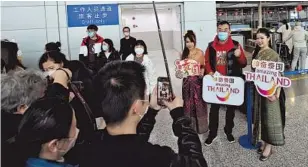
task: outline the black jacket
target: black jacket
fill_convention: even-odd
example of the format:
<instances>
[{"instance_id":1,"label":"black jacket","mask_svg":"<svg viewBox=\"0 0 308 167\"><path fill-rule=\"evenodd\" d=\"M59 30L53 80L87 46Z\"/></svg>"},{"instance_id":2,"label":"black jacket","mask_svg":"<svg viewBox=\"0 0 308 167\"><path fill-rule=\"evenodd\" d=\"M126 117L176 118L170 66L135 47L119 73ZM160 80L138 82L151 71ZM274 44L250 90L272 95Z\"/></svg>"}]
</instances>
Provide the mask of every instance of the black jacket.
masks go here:
<instances>
[{"instance_id":1,"label":"black jacket","mask_svg":"<svg viewBox=\"0 0 308 167\"><path fill-rule=\"evenodd\" d=\"M244 80L243 76L244 77L243 73L242 68L245 68L247 64L245 64L241 65L238 61L236 55L235 57L234 52L238 47L239 43L238 42L233 40L234 46L227 54L227 59L228 65L227 76L231 76L242 77ZM217 71L216 70L216 50L212 47L213 42L210 42L208 46L209 50L210 58L210 64L213 72Z\"/></svg>"},{"instance_id":2,"label":"black jacket","mask_svg":"<svg viewBox=\"0 0 308 167\"><path fill-rule=\"evenodd\" d=\"M111 167L207 167L207 164L203 156L201 142L196 132L190 127L191 121L189 118L184 116L183 107L177 108L171 111L171 115L174 121L172 126L174 133L178 138L179 153L175 153L172 149L166 146L153 145L148 141L150 134L154 127L155 122L155 116L157 115L157 111L150 109L138 125L137 132L139 134L126 135L112 136L105 130L101 133L99 143L93 143L93 145L86 154L87 157L86 164L79 164L83 167L85 166L98 167L106 166Z\"/></svg>"},{"instance_id":3,"label":"black jacket","mask_svg":"<svg viewBox=\"0 0 308 167\"><path fill-rule=\"evenodd\" d=\"M120 41L120 49L119 54L122 55L122 60L125 60L128 55L132 54L134 50L134 46L136 42L136 38L132 37L128 38L130 39L122 38Z\"/></svg>"},{"instance_id":4,"label":"black jacket","mask_svg":"<svg viewBox=\"0 0 308 167\"><path fill-rule=\"evenodd\" d=\"M110 53L109 57L107 58L104 52L102 52L99 54L98 69L99 69L105 66L105 64L107 64L109 62L117 60L120 60L120 56L118 51L114 50L116 51Z\"/></svg>"}]
</instances>

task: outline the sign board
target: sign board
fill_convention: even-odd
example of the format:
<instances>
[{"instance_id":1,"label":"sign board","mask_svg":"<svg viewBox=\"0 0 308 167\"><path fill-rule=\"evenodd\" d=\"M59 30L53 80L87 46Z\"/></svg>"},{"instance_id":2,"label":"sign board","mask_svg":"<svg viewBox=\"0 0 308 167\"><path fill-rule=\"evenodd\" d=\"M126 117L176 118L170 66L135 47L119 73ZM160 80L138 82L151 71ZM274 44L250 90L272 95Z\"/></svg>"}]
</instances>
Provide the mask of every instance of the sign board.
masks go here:
<instances>
[{"instance_id":1,"label":"sign board","mask_svg":"<svg viewBox=\"0 0 308 167\"><path fill-rule=\"evenodd\" d=\"M118 5L116 4L99 4L95 5L90 4L92 5L67 5L67 7L68 27L80 27L87 26L91 24L94 24L98 26L103 25L117 25L119 24L119 20Z\"/></svg>"},{"instance_id":2,"label":"sign board","mask_svg":"<svg viewBox=\"0 0 308 167\"><path fill-rule=\"evenodd\" d=\"M206 75L203 79L202 97L205 102L210 103L229 105L239 106L243 104L244 100L244 81L242 78L238 77L233 77L218 75L216 74L212 76L210 75Z\"/></svg>"},{"instance_id":3,"label":"sign board","mask_svg":"<svg viewBox=\"0 0 308 167\"><path fill-rule=\"evenodd\" d=\"M264 97L269 97L275 94L277 88L280 87L290 87L291 85L291 81L289 78L280 76L280 75L284 70L285 65L281 62L263 61L257 60L253 60L252 63L252 68L255 68L255 72L250 72L246 71L244 72L246 80L249 81L253 81L259 94Z\"/></svg>"},{"instance_id":4,"label":"sign board","mask_svg":"<svg viewBox=\"0 0 308 167\"><path fill-rule=\"evenodd\" d=\"M200 63L192 59L186 59L182 60L177 60L175 61L176 69L176 77L180 79L185 78L189 76L193 76L200 75L201 70L200 67Z\"/></svg>"}]
</instances>

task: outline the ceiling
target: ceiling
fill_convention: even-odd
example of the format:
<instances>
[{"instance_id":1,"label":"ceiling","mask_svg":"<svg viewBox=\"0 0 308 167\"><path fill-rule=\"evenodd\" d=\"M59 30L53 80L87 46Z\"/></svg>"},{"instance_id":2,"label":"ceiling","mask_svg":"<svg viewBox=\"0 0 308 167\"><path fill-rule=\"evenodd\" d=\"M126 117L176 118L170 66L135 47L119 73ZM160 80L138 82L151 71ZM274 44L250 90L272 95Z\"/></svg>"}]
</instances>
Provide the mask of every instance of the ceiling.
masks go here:
<instances>
[{"instance_id":1,"label":"ceiling","mask_svg":"<svg viewBox=\"0 0 308 167\"><path fill-rule=\"evenodd\" d=\"M122 4L120 5L122 10L126 10L139 9L153 9L153 4L151 3L147 4L126 4L122 5ZM178 6L182 4L180 3L162 3L158 4L155 4L156 8L159 9L165 9L178 7Z\"/></svg>"},{"instance_id":2,"label":"ceiling","mask_svg":"<svg viewBox=\"0 0 308 167\"><path fill-rule=\"evenodd\" d=\"M258 7L259 2L257 1L217 1L216 4L216 8L245 8ZM282 6L280 7L294 6L294 7L298 5L299 4L304 5L302 6L307 6L308 4L308 2L306 1L295 1L291 2L283 1L262 1L262 7L269 7Z\"/></svg>"}]
</instances>

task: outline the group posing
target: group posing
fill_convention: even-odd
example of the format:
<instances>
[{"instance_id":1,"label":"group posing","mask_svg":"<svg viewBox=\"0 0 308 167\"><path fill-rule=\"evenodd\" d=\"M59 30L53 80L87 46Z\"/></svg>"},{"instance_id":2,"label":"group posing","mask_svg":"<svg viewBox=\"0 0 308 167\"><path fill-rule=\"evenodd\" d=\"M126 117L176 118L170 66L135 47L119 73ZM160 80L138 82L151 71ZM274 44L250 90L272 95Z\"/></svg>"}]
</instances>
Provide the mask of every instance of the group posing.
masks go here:
<instances>
[{"instance_id":1,"label":"group posing","mask_svg":"<svg viewBox=\"0 0 308 167\"><path fill-rule=\"evenodd\" d=\"M217 28L217 35L214 40L210 42L204 54L200 49L196 48L196 36L191 30L184 35L185 46L181 59L193 59L201 64L201 71L200 76L189 76L183 80L183 100L177 96L172 102L164 101L164 105L169 109L173 122L173 134L178 137L179 152L175 153L171 148L151 144L148 140L155 124L155 117L162 107L157 104L156 74L154 66L148 54L147 47L144 41L132 38L128 27L123 28L124 37L121 41L121 47L119 52L114 48L112 40L103 38L97 34L98 28L95 24L87 27L88 37L83 39L80 50L79 61L69 61L61 51L61 43L48 43L45 47L45 52L39 60L39 67L44 74L27 70L17 59L13 58L13 64L4 66L7 74L1 77L2 92L1 102L5 120L2 124L13 129L5 132L6 136L2 140L6 151L5 166L25 166L29 167L46 166L85 166L154 166L187 166L206 167L207 164L203 156L201 144L198 134L210 132L204 144L208 146L217 138L219 111L222 106L217 104L212 104L208 118L207 104L202 100L202 76L207 75L212 75L216 72L228 76L243 77L242 69L248 64L243 50L239 43L231 39L230 23L226 22L219 22ZM265 161L272 153L272 145L277 146L284 144L284 136L283 132L285 123L284 91L281 87L273 97L265 98L254 92L254 100L256 104L254 108L255 142L262 140L264 144L259 148L260 160ZM280 61L277 53L269 48L269 34L268 30L260 28L257 33L257 40L260 50L254 51L254 59L276 61ZM235 106L227 106L225 132L227 139L230 143L236 142L232 132L234 126ZM102 130L98 130L96 119L103 116L107 126ZM21 150L19 159L15 159L15 153L9 150Z\"/></svg>"}]
</instances>

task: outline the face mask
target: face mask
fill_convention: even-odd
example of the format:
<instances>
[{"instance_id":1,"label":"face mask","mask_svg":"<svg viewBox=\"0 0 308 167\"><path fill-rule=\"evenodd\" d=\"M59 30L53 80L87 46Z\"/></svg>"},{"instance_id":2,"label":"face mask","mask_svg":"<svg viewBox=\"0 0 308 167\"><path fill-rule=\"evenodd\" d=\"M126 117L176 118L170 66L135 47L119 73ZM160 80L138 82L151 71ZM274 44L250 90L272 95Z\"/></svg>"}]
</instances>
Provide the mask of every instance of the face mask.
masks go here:
<instances>
[{"instance_id":1,"label":"face mask","mask_svg":"<svg viewBox=\"0 0 308 167\"><path fill-rule=\"evenodd\" d=\"M108 45L102 45L103 52L104 51L108 51L109 47Z\"/></svg>"},{"instance_id":2,"label":"face mask","mask_svg":"<svg viewBox=\"0 0 308 167\"><path fill-rule=\"evenodd\" d=\"M128 32L124 32L124 33L125 36L129 36L131 34Z\"/></svg>"},{"instance_id":3,"label":"face mask","mask_svg":"<svg viewBox=\"0 0 308 167\"><path fill-rule=\"evenodd\" d=\"M225 41L228 37L228 32L218 32L218 39L222 41Z\"/></svg>"},{"instance_id":4,"label":"face mask","mask_svg":"<svg viewBox=\"0 0 308 167\"><path fill-rule=\"evenodd\" d=\"M140 116L140 120L145 116L148 111L149 107L150 106L147 106L145 111L143 115L138 115Z\"/></svg>"},{"instance_id":5,"label":"face mask","mask_svg":"<svg viewBox=\"0 0 308 167\"><path fill-rule=\"evenodd\" d=\"M91 38L94 37L95 33L93 32L88 32L88 36Z\"/></svg>"},{"instance_id":6,"label":"face mask","mask_svg":"<svg viewBox=\"0 0 308 167\"><path fill-rule=\"evenodd\" d=\"M76 136L74 138L70 138L69 141L67 148L68 149L63 150L59 150L63 156L64 155L70 150L70 149L74 147L79 133L79 129L77 127L76 130Z\"/></svg>"},{"instance_id":7,"label":"face mask","mask_svg":"<svg viewBox=\"0 0 308 167\"><path fill-rule=\"evenodd\" d=\"M142 48L135 48L135 53L138 55L140 55L144 53L144 49Z\"/></svg>"},{"instance_id":8,"label":"face mask","mask_svg":"<svg viewBox=\"0 0 308 167\"><path fill-rule=\"evenodd\" d=\"M52 74L57 70L51 70L44 72L44 76L47 77L48 76L52 76Z\"/></svg>"}]
</instances>

